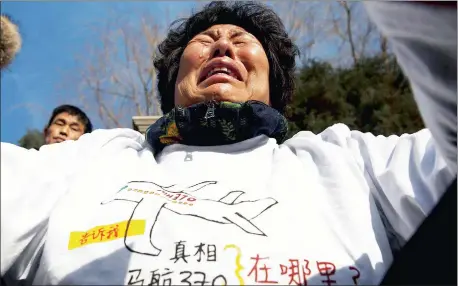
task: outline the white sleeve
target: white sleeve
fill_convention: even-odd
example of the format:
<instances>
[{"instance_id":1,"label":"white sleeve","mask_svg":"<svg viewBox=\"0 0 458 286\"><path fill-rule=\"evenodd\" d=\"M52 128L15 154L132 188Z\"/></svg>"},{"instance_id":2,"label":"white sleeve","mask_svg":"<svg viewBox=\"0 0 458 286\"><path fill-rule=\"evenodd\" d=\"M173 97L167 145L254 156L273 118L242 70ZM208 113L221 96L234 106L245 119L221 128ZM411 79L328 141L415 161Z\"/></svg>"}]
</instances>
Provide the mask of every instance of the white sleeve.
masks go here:
<instances>
[{"instance_id":1,"label":"white sleeve","mask_svg":"<svg viewBox=\"0 0 458 286\"><path fill-rule=\"evenodd\" d=\"M47 229L48 219L55 205L66 192L68 188L72 173L90 163L90 160L102 154L105 156L116 153L125 148L140 148L143 138L140 133L127 129L114 129L112 130L100 130L84 135L77 141L69 141L41 147L39 151L33 149L29 150L7 143L1 143L1 264L1 275L5 276L6 271L12 279L21 279L33 264L37 264Z\"/></svg>"},{"instance_id":2,"label":"white sleeve","mask_svg":"<svg viewBox=\"0 0 458 286\"><path fill-rule=\"evenodd\" d=\"M418 107L426 126L431 132L439 150L456 175L457 169L457 15L456 2L451 1L440 5L439 1L430 1L422 3L414 1L364 1L368 13L371 19L388 39L393 48L398 63L409 80Z\"/></svg>"},{"instance_id":3,"label":"white sleeve","mask_svg":"<svg viewBox=\"0 0 458 286\"><path fill-rule=\"evenodd\" d=\"M413 134L405 134L401 136L375 136L370 133L364 133L357 131L352 131L346 126L342 124L336 124L318 135L324 141L336 144L346 149L352 154L370 186L373 194L379 206L382 218L387 220L390 226L389 232L394 230L401 245L412 236L415 231L437 203L454 178L453 173L439 152L429 131L425 129Z\"/></svg>"}]
</instances>

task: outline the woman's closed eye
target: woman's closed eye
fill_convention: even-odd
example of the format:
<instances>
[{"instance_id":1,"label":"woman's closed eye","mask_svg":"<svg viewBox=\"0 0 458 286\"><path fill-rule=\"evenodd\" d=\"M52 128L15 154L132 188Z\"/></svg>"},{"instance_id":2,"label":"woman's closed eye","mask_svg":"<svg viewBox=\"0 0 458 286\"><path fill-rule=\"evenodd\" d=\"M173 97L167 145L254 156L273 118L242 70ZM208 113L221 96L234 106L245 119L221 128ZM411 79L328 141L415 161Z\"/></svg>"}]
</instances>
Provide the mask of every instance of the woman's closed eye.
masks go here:
<instances>
[{"instance_id":1,"label":"woman's closed eye","mask_svg":"<svg viewBox=\"0 0 458 286\"><path fill-rule=\"evenodd\" d=\"M245 45L250 44L256 44L258 43L256 39L250 34L246 33L238 33L235 35L233 35L231 40L234 45L237 46Z\"/></svg>"},{"instance_id":2,"label":"woman's closed eye","mask_svg":"<svg viewBox=\"0 0 458 286\"><path fill-rule=\"evenodd\" d=\"M195 41L205 44L211 44L215 41L209 36L202 35L197 37L196 36Z\"/></svg>"},{"instance_id":3,"label":"woman's closed eye","mask_svg":"<svg viewBox=\"0 0 458 286\"><path fill-rule=\"evenodd\" d=\"M247 39L239 38L237 38L233 40L233 43L235 46L239 46L244 45L248 43Z\"/></svg>"}]
</instances>

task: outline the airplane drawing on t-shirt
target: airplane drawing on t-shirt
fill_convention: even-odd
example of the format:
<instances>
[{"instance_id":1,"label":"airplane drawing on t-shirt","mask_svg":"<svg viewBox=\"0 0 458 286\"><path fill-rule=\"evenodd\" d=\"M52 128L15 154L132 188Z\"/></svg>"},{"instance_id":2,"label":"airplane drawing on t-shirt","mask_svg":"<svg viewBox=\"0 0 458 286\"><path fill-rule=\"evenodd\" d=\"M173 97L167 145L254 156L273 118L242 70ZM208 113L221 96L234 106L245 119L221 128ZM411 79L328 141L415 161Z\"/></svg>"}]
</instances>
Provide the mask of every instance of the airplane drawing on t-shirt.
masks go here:
<instances>
[{"instance_id":1,"label":"airplane drawing on t-shirt","mask_svg":"<svg viewBox=\"0 0 458 286\"><path fill-rule=\"evenodd\" d=\"M272 198L266 198L254 200L243 200L244 191L229 191L219 198L213 197L216 192L207 192L206 195L201 194L208 186L217 184L217 181L206 181L187 187L182 187L174 185L164 187L152 182L140 181L132 181L122 188L113 196L100 204L104 205L116 201L126 201L136 203L127 224L126 234L128 233L130 221L138 219L147 219L146 229L149 230L149 235L144 235L139 238L134 238L124 235L124 243L127 249L133 252L146 255L157 256L161 253L161 249L155 246L154 241L154 228L161 219L161 214L165 208L175 214L196 217L213 223L230 225L234 225L245 232L252 235L267 236L264 232L251 221L259 216L278 202ZM128 186L136 184L148 184L159 192L165 193L170 197L172 193L175 197L188 198L188 201L193 201L192 205L185 203L161 199L147 191L136 192Z\"/></svg>"}]
</instances>

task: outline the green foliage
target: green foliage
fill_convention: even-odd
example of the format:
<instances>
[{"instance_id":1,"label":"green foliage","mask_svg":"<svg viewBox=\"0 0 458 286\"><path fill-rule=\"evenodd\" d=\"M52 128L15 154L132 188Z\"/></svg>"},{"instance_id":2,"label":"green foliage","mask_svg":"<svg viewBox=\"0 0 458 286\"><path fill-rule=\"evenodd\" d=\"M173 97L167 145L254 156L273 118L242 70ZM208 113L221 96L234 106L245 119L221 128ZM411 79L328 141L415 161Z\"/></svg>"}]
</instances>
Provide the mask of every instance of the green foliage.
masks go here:
<instances>
[{"instance_id":1,"label":"green foliage","mask_svg":"<svg viewBox=\"0 0 458 286\"><path fill-rule=\"evenodd\" d=\"M394 59L390 57L375 56L369 58L361 59L357 65L349 67L333 67L329 63L313 60L308 62L302 67L297 76L297 87L292 104L288 108L287 116L290 122L290 137L302 129L318 133L336 123L344 123L351 129L355 129L365 132L371 132L377 135L389 135L415 132L424 127L408 83Z\"/></svg>"},{"instance_id":2,"label":"green foliage","mask_svg":"<svg viewBox=\"0 0 458 286\"><path fill-rule=\"evenodd\" d=\"M31 149L33 148L38 150L41 146L45 144L44 136L42 132L38 130L34 129L30 130L27 130L26 134L22 137L20 138L18 142L19 146L20 146L27 149Z\"/></svg>"}]
</instances>

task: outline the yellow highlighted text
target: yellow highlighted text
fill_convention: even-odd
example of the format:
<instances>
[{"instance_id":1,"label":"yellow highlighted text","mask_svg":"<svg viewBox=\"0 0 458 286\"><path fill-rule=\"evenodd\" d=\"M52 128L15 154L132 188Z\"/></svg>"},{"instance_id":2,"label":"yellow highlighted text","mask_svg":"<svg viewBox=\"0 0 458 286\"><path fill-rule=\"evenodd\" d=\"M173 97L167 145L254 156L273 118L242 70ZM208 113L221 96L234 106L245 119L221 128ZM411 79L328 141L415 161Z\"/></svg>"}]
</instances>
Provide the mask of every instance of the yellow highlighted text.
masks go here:
<instances>
[{"instance_id":1,"label":"yellow highlighted text","mask_svg":"<svg viewBox=\"0 0 458 286\"><path fill-rule=\"evenodd\" d=\"M96 243L112 241L117 239L124 238L125 234L127 236L143 235L145 231L145 220L131 220L128 231L126 233L128 221L124 221L112 224L106 225L97 226L86 231L76 231L70 233L68 248L70 250L81 247L91 244Z\"/></svg>"}]
</instances>

